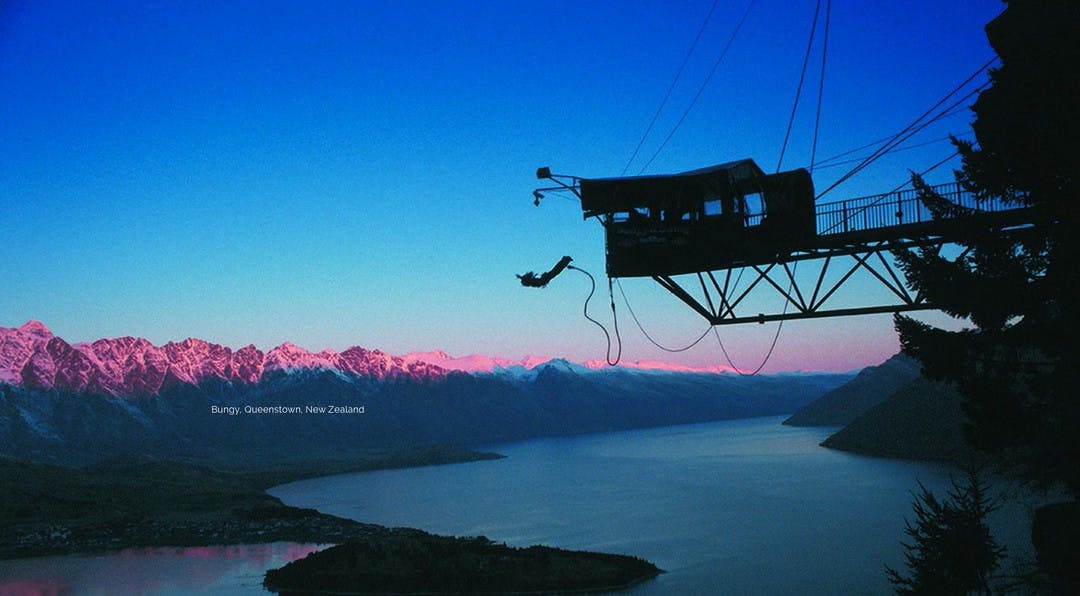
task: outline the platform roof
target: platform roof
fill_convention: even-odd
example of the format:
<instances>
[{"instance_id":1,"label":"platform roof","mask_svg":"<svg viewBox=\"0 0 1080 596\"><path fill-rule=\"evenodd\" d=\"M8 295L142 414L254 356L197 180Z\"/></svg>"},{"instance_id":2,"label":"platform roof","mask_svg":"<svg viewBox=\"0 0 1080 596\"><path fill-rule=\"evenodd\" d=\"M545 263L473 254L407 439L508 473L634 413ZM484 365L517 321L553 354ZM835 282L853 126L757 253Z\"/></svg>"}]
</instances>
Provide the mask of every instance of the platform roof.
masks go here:
<instances>
[{"instance_id":1,"label":"platform roof","mask_svg":"<svg viewBox=\"0 0 1080 596\"><path fill-rule=\"evenodd\" d=\"M653 209L682 209L689 210L699 206L706 197L734 196L747 192L746 185L764 176L764 172L750 159L742 159L678 174L589 179L580 179L581 204L585 218L605 213L623 212L642 207Z\"/></svg>"}]
</instances>

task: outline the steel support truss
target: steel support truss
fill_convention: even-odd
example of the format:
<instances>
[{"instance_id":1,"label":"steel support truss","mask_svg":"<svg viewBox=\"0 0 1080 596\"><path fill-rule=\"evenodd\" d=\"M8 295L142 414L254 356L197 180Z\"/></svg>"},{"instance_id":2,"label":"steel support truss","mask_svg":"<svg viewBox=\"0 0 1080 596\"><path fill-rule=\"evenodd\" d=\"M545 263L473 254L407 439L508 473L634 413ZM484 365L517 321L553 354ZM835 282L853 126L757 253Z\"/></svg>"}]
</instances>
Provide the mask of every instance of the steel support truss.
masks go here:
<instances>
[{"instance_id":1,"label":"steel support truss","mask_svg":"<svg viewBox=\"0 0 1080 596\"><path fill-rule=\"evenodd\" d=\"M744 267L741 275L752 274L748 285L739 288L739 280L733 280L734 270L700 272L686 276L682 283L671 276L653 276L654 280L713 325L722 325L868 314L893 313L937 308L920 294L910 292L904 282L903 276L887 258L889 252L919 247L940 251L943 243L939 240L893 240L862 244L797 254L785 259L766 264L751 264ZM859 307L834 307L839 290L859 275L873 280L888 291L883 293L894 299ZM784 299L779 313L748 313L746 298L758 287L769 288ZM813 283L800 282L796 277L796 270L803 262L817 268ZM839 276L826 282L827 274L838 272ZM700 298L694 295L700 288Z\"/></svg>"},{"instance_id":2,"label":"steel support truss","mask_svg":"<svg viewBox=\"0 0 1080 596\"><path fill-rule=\"evenodd\" d=\"M946 243L963 247L973 234L1020 238L1032 234L1042 234L1052 222L1037 214L1032 208L1001 200L980 201L956 182L932 187L935 192L957 208L954 214L938 220L914 189L816 205L814 218L819 232L812 246L782 257L737 263L733 268L680 275L682 282L669 275L655 275L651 278L713 325L723 325L938 309L925 296L909 291L901 273L887 260L888 253L919 248L939 253ZM852 301L860 307L837 306L839 291L857 276L870 279L886 290L881 301L858 296ZM571 192L580 199L580 177L552 174L548 168L539 168L537 178L551 180L556 186L536 189L533 194L537 206L546 192ZM771 289L783 299L778 313L750 312L748 296L758 287ZM806 266L819 267L812 283L799 282L795 272L802 262L807 262L800 273L805 276ZM605 226L610 223L611 213L598 217ZM739 288L746 273L751 273L749 285ZM958 258L964 257L971 249L966 247ZM733 282L734 270L742 270Z\"/></svg>"}]
</instances>

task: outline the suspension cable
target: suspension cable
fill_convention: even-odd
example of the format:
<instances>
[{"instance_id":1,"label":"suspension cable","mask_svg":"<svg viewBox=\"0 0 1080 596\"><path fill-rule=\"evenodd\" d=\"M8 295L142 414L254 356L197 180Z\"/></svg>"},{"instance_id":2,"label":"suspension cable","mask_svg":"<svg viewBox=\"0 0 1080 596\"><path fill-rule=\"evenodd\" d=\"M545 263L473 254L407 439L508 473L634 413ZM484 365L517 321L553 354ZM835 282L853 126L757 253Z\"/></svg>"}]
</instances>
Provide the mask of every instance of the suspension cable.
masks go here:
<instances>
[{"instance_id":1,"label":"suspension cable","mask_svg":"<svg viewBox=\"0 0 1080 596\"><path fill-rule=\"evenodd\" d=\"M789 121L776 171L780 171L796 113L813 43L822 0L817 1L807 47ZM824 79L827 55L829 25L831 17L831 0L827 0L823 35L821 68L819 79L815 120L810 161L812 170L817 145L824 84ZM782 318L778 323L777 328L769 348L759 365L751 373L746 373L734 364L714 325L712 329L721 350L732 369L738 374L744 376L752 376L757 374L766 366L777 346L785 322ZM798 266L797 261L792 268L787 294L789 294L795 283L794 276ZM785 315L791 301L785 297L782 314Z\"/></svg>"},{"instance_id":2,"label":"suspension cable","mask_svg":"<svg viewBox=\"0 0 1080 596\"><path fill-rule=\"evenodd\" d=\"M711 19L719 0L713 0L712 4L693 41L657 109L653 115L645 131L623 169L619 176L624 176L633 162L657 121L659 116L666 105L690 58L697 46L706 27Z\"/></svg>"},{"instance_id":3,"label":"suspension cable","mask_svg":"<svg viewBox=\"0 0 1080 596\"><path fill-rule=\"evenodd\" d=\"M674 126L647 162L641 168L638 173L640 176L659 155L680 127L701 96L721 62L728 52L757 0L750 1L723 49L687 107Z\"/></svg>"},{"instance_id":4,"label":"suspension cable","mask_svg":"<svg viewBox=\"0 0 1080 596\"><path fill-rule=\"evenodd\" d=\"M896 148L889 153L899 153L951 140L953 138L963 138L973 135L971 131L954 135L950 135L919 143ZM849 159L831 162L819 162L815 167L819 169L827 169L862 161L863 157Z\"/></svg>"},{"instance_id":5,"label":"suspension cable","mask_svg":"<svg viewBox=\"0 0 1080 596\"><path fill-rule=\"evenodd\" d=\"M872 201L860 207L847 217L848 220L878 204L890 195L910 183L910 179L889 192L880 195ZM986 82L973 90L952 104L946 111L953 109L957 105L962 103L975 94L988 87L990 83ZM954 157L958 153L954 151L945 158L931 166L922 172L920 176L942 165ZM940 117L940 113L939 116L925 123L899 140L898 142L902 142L928 125ZM858 168L836 182L822 193L818 195L818 199L827 192L851 176ZM820 233L825 234L843 224L843 221L839 221ZM894 146L881 155L889 152L895 150Z\"/></svg>"},{"instance_id":6,"label":"suspension cable","mask_svg":"<svg viewBox=\"0 0 1080 596\"><path fill-rule=\"evenodd\" d=\"M828 167L838 160L863 150L878 146L892 139L894 135L890 135L867 143L820 160L812 164L813 168ZM967 106L960 106L942 115L939 120L956 115L967 110ZM860 161L866 157L863 157L847 160L843 163L852 163L856 161Z\"/></svg>"},{"instance_id":7,"label":"suspension cable","mask_svg":"<svg viewBox=\"0 0 1080 596\"><path fill-rule=\"evenodd\" d=\"M743 376L752 376L758 374L766 366L775 350L783 328L784 320L779 321L776 331L766 354L759 365L751 372L746 372L736 365L727 350L715 326L710 325L703 334L685 347L674 349L662 345L651 337L645 330L631 307L620 282L619 287L626 305L639 329L650 343L664 351L673 352L685 351L697 345L711 330L717 341L723 355L732 371ZM781 167L800 98L815 34L822 0L817 1L806 52L784 141L777 167L778 173ZM827 0L824 29L821 72L819 80L818 99L812 145L811 164L817 146L827 52L828 31L831 12L831 0ZM797 268L798 262L793 267L788 293L794 284L794 272ZM785 299L783 310L785 315L790 301ZM742 268L736 285L746 269Z\"/></svg>"},{"instance_id":8,"label":"suspension cable","mask_svg":"<svg viewBox=\"0 0 1080 596\"><path fill-rule=\"evenodd\" d=\"M812 175L817 147L823 95L829 33L829 28L831 12L831 0L826 0L826 11L823 35L823 43L821 65L819 80L817 102L811 151L809 171Z\"/></svg>"},{"instance_id":9,"label":"suspension cable","mask_svg":"<svg viewBox=\"0 0 1080 596\"><path fill-rule=\"evenodd\" d=\"M807 46L796 90L792 109L787 126L784 139L776 168L777 173L780 171L790 136L797 110L811 52L821 6L821 0L817 0L813 17Z\"/></svg>"},{"instance_id":10,"label":"suspension cable","mask_svg":"<svg viewBox=\"0 0 1080 596\"><path fill-rule=\"evenodd\" d=\"M912 129L901 136L899 135L866 158L858 165L817 196L819 198L875 161L887 154L894 152L898 145L920 132L928 126L940 120L949 110L966 102L969 98L985 89L989 84L989 82L974 89L956 101L936 116Z\"/></svg>"},{"instance_id":11,"label":"suspension cable","mask_svg":"<svg viewBox=\"0 0 1080 596\"><path fill-rule=\"evenodd\" d=\"M982 90L989 83L984 83L955 102L928 121L922 122L926 118L988 68L996 61L998 57L993 57L922 114L861 162L815 197L819 199L837 186L850 178L904 141L930 124L941 119L950 111L976 93Z\"/></svg>"},{"instance_id":12,"label":"suspension cable","mask_svg":"<svg viewBox=\"0 0 1080 596\"><path fill-rule=\"evenodd\" d=\"M882 201L890 195L900 190L912 182L910 176L906 181L900 184L891 190L878 196L875 200L855 210L849 215L848 220ZM943 165L957 156L959 152L955 150L944 158L918 173L919 176L923 176ZM843 224L843 220L833 224L833 225L820 232L820 235L825 235Z\"/></svg>"}]
</instances>

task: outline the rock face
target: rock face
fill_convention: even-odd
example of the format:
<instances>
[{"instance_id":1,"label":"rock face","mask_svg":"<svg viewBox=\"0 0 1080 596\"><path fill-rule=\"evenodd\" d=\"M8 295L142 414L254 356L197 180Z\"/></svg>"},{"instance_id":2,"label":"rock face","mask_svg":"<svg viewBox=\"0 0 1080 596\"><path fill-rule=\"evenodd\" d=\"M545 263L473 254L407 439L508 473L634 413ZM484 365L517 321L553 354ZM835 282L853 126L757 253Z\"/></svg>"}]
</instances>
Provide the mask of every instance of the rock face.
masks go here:
<instances>
[{"instance_id":1,"label":"rock face","mask_svg":"<svg viewBox=\"0 0 1080 596\"><path fill-rule=\"evenodd\" d=\"M53 389L73 393L91 393L118 396L149 396L175 385L197 385L209 379L245 384L257 383L267 374L276 371L325 369L350 376L380 379L430 379L445 376L446 370L421 361L409 361L374 350L352 347L340 353L329 350L313 353L287 342L265 353L251 345L236 350L195 338L155 346L146 339L130 337L109 338L73 345L56 336L41 322L31 321L17 328L0 328L0 382L37 390Z\"/></svg>"}]
</instances>

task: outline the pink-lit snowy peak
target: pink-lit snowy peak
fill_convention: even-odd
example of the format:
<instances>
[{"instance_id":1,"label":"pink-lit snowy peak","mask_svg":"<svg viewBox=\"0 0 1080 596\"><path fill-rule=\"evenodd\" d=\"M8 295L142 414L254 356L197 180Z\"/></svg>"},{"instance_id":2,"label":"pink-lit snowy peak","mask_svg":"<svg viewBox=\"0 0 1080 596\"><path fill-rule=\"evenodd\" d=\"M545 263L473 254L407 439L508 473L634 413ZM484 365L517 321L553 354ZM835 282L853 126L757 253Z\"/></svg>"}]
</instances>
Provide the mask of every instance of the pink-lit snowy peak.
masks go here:
<instances>
[{"instance_id":1,"label":"pink-lit snowy peak","mask_svg":"<svg viewBox=\"0 0 1080 596\"><path fill-rule=\"evenodd\" d=\"M71 344L56 336L41 322L31 321L17 328L0 328L0 382L35 389L56 389L64 391L101 393L119 396L151 395L174 384L197 384L211 377L233 383L256 383L271 371L316 369L335 370L347 375L378 379L434 379L443 377L449 371L488 373L516 369L530 370L548 362L551 358L530 356L518 360L480 355L453 357L440 350L396 356L355 346L340 352L325 350L314 353L288 342L264 352L251 345L236 350L195 338L156 346L146 339L133 337L105 338L86 343ZM622 362L623 369L696 373L718 373L730 370L725 367L697 368L657 361ZM588 369L607 369L604 361L588 361L583 366Z\"/></svg>"},{"instance_id":2,"label":"pink-lit snowy peak","mask_svg":"<svg viewBox=\"0 0 1080 596\"><path fill-rule=\"evenodd\" d=\"M445 375L444 369L422 362L409 362L376 350L351 347L339 353L329 350L313 353L287 342L265 353L251 344L237 350L193 338L156 347L144 338L125 337L104 339L73 345L54 335L41 322L31 321L18 328L0 328L0 382L32 388L120 395L151 395L173 384L197 384L209 378L215 378L235 383L255 383L268 373L278 370L328 369L359 377L432 379Z\"/></svg>"}]
</instances>

